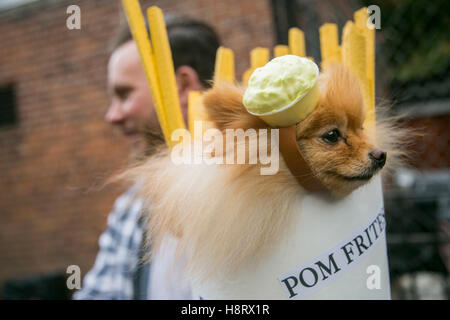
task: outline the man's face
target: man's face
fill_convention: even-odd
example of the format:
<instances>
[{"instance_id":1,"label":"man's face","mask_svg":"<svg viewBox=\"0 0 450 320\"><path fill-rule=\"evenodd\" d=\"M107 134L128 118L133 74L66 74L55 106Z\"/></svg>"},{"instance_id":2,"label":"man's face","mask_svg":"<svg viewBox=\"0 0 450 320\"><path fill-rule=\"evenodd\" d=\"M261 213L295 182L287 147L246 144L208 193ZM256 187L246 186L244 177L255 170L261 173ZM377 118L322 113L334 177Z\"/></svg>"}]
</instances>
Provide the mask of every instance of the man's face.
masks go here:
<instances>
[{"instance_id":1,"label":"man's face","mask_svg":"<svg viewBox=\"0 0 450 320\"><path fill-rule=\"evenodd\" d=\"M141 63L136 45L134 41L128 41L114 51L110 58L108 66L108 91L111 98L111 103L105 117L106 121L120 128L129 141L134 151L141 151L145 148L144 130L149 128L158 130L159 126L151 95L149 86Z\"/></svg>"}]
</instances>

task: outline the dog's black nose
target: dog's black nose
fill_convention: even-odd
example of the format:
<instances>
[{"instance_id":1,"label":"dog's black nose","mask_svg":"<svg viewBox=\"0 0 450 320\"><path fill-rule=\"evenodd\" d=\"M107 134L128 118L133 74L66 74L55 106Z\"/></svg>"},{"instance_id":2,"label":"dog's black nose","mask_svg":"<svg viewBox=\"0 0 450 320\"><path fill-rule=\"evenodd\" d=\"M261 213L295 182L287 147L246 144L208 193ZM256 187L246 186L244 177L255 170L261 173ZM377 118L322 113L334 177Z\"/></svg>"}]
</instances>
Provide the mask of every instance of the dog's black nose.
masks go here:
<instances>
[{"instance_id":1,"label":"dog's black nose","mask_svg":"<svg viewBox=\"0 0 450 320\"><path fill-rule=\"evenodd\" d=\"M385 165L386 159L386 152L376 149L377 150L372 150L369 154L369 156L372 160L377 168L381 168Z\"/></svg>"}]
</instances>

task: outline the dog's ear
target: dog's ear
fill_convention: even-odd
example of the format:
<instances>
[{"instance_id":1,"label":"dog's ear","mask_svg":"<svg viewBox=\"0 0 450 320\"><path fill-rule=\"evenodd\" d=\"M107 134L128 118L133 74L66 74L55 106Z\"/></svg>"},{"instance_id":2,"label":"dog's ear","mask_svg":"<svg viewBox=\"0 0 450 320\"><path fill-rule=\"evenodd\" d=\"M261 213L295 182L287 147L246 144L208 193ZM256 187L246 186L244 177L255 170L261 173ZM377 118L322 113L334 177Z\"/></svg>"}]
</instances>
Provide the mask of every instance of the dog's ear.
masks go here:
<instances>
[{"instance_id":1,"label":"dog's ear","mask_svg":"<svg viewBox=\"0 0 450 320\"><path fill-rule=\"evenodd\" d=\"M267 128L268 126L259 118L247 112L242 102L244 88L234 85L223 83L211 89L206 92L203 99L203 103L208 115L210 121L214 123L215 127L222 131L226 129L236 129L240 128L245 130L251 128Z\"/></svg>"}]
</instances>

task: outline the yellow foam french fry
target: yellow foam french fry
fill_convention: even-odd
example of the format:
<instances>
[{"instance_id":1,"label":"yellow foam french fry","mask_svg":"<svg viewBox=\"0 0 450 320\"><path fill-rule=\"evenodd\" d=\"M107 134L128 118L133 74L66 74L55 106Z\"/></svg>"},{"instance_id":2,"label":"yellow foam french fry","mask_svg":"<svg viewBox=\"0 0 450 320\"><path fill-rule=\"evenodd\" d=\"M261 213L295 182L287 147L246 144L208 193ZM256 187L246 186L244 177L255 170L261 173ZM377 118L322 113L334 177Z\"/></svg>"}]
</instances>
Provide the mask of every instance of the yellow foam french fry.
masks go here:
<instances>
[{"instance_id":1,"label":"yellow foam french fry","mask_svg":"<svg viewBox=\"0 0 450 320\"><path fill-rule=\"evenodd\" d=\"M366 106L367 117L373 117L373 115L369 115L369 113L373 113L373 109L371 109L372 101L372 96L370 90L366 73L366 44L364 35L356 26L352 21L348 21L344 27L343 32L343 45L342 43L343 60L344 64L357 76L360 82L365 106Z\"/></svg>"},{"instance_id":2,"label":"yellow foam french fry","mask_svg":"<svg viewBox=\"0 0 450 320\"><path fill-rule=\"evenodd\" d=\"M224 81L231 83L235 83L235 73L234 58L234 54L232 50L228 48L223 47L219 47L217 51L216 56L214 76L214 84Z\"/></svg>"},{"instance_id":3,"label":"yellow foam french fry","mask_svg":"<svg viewBox=\"0 0 450 320\"><path fill-rule=\"evenodd\" d=\"M285 45L276 45L274 48L274 57L278 57L290 54L289 46Z\"/></svg>"},{"instance_id":4,"label":"yellow foam french fry","mask_svg":"<svg viewBox=\"0 0 450 320\"><path fill-rule=\"evenodd\" d=\"M154 64L154 53L153 53L145 23L144 17L138 0L122 0L122 4L127 18L130 29L137 46L143 66L146 75L149 83L155 107L160 125L167 145L170 145L170 135L168 129L167 119L165 114L156 68Z\"/></svg>"},{"instance_id":5,"label":"yellow foam french fry","mask_svg":"<svg viewBox=\"0 0 450 320\"><path fill-rule=\"evenodd\" d=\"M154 50L154 54L153 56L158 78L160 90L164 107L163 111L166 115L169 137L175 129L185 128L185 123L181 112L176 81L174 68L172 59L172 55L168 38L162 10L155 6L153 6L147 9L147 14L152 42ZM175 144L169 138L169 146L171 147Z\"/></svg>"},{"instance_id":6,"label":"yellow foam french fry","mask_svg":"<svg viewBox=\"0 0 450 320\"><path fill-rule=\"evenodd\" d=\"M269 61L269 57L270 53L269 54L269 49L260 47L259 47L252 49L250 53L250 64L252 69L255 69L263 66Z\"/></svg>"},{"instance_id":7,"label":"yellow foam french fry","mask_svg":"<svg viewBox=\"0 0 450 320\"><path fill-rule=\"evenodd\" d=\"M343 61L346 66L357 76L359 80L366 79L366 56L365 39L362 33L357 29L355 25L352 21L348 21L344 27L343 32L343 42L342 46L343 52Z\"/></svg>"},{"instance_id":8,"label":"yellow foam french fry","mask_svg":"<svg viewBox=\"0 0 450 320\"><path fill-rule=\"evenodd\" d=\"M367 107L367 112L366 121L375 121L375 54L375 29L369 20L368 9L364 7L354 13L355 24L358 28L363 34L365 38L366 50L366 74L368 81L369 90L371 95L370 103Z\"/></svg>"},{"instance_id":9,"label":"yellow foam french fry","mask_svg":"<svg viewBox=\"0 0 450 320\"><path fill-rule=\"evenodd\" d=\"M269 49L261 47L253 48L250 52L250 68L244 72L244 73L242 77L242 84L247 85L250 77L254 70L257 68L264 66L269 60L269 56L270 54Z\"/></svg>"},{"instance_id":10,"label":"yellow foam french fry","mask_svg":"<svg viewBox=\"0 0 450 320\"><path fill-rule=\"evenodd\" d=\"M303 57L307 56L306 55L305 44L305 40L303 31L298 28L294 27L289 29L288 36L288 41L290 52L291 54Z\"/></svg>"},{"instance_id":11,"label":"yellow foam french fry","mask_svg":"<svg viewBox=\"0 0 450 320\"><path fill-rule=\"evenodd\" d=\"M202 138L200 137L195 137L194 131L194 127L195 121L202 121L202 126L203 132L208 128L212 127L212 123L209 120L209 118L203 104L203 94L199 91L190 91L188 98L188 118L189 130L191 134L194 138Z\"/></svg>"},{"instance_id":12,"label":"yellow foam french fry","mask_svg":"<svg viewBox=\"0 0 450 320\"><path fill-rule=\"evenodd\" d=\"M366 43L366 51L367 55L366 60L366 70L367 76L369 80L374 79L374 70L375 58L374 60L375 50L374 44L375 36L375 30L374 26L370 23L367 8L364 7L354 13L355 24L364 35Z\"/></svg>"},{"instance_id":13,"label":"yellow foam french fry","mask_svg":"<svg viewBox=\"0 0 450 320\"><path fill-rule=\"evenodd\" d=\"M248 85L248 82L251 75L254 70L250 68L251 69L247 69L243 74L242 77L242 81L243 85Z\"/></svg>"},{"instance_id":14,"label":"yellow foam french fry","mask_svg":"<svg viewBox=\"0 0 450 320\"><path fill-rule=\"evenodd\" d=\"M368 105L368 111L366 117L366 121L375 121L375 27L371 31L369 28L366 32L366 52L367 50L366 58L367 72L368 84L370 92L371 97L370 102Z\"/></svg>"},{"instance_id":15,"label":"yellow foam french fry","mask_svg":"<svg viewBox=\"0 0 450 320\"><path fill-rule=\"evenodd\" d=\"M201 92L197 91L190 91L188 97L188 127L191 134L192 135L193 134L194 126L194 121L196 120L196 116L199 108L199 103L201 100L202 96Z\"/></svg>"},{"instance_id":16,"label":"yellow foam french fry","mask_svg":"<svg viewBox=\"0 0 450 320\"><path fill-rule=\"evenodd\" d=\"M338 29L336 24L326 23L319 28L320 40L321 53L322 63L321 65L323 69L326 69L326 64L333 62L338 62L342 61L341 53L341 49L339 45L338 38Z\"/></svg>"}]
</instances>

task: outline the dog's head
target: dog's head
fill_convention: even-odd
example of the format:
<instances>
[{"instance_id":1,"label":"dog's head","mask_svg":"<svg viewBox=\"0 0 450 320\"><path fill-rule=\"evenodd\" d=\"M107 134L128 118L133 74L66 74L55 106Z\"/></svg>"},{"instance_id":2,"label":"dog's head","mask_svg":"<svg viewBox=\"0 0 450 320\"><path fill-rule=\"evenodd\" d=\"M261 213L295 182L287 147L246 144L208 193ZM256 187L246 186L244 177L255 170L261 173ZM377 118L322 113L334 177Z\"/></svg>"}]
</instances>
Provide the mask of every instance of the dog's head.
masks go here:
<instances>
[{"instance_id":1,"label":"dog's head","mask_svg":"<svg viewBox=\"0 0 450 320\"><path fill-rule=\"evenodd\" d=\"M365 111L363 99L358 80L350 71L341 65L337 64L329 67L326 73L321 74L319 81L321 92L321 97L315 110L304 120L297 125L297 140L303 155L310 165L311 169L323 184L334 193L340 195L345 195L367 182L385 165L388 153L376 144L374 133L371 127L364 127Z\"/></svg>"}]
</instances>

